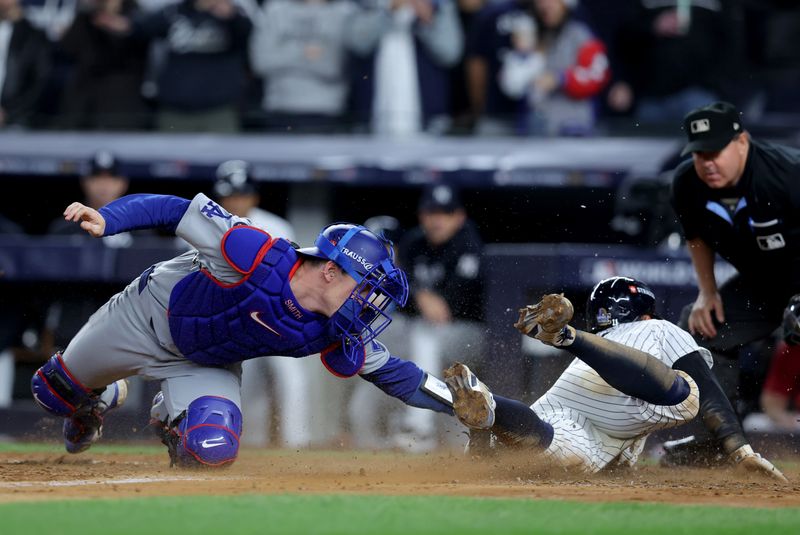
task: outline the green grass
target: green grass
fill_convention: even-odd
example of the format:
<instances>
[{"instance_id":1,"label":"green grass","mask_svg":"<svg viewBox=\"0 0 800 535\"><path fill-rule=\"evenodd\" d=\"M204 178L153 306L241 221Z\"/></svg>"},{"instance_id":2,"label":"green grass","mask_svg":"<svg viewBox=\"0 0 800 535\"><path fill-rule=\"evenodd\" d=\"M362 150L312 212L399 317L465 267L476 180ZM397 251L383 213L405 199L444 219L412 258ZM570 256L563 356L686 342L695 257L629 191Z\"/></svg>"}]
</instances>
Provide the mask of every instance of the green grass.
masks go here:
<instances>
[{"instance_id":1,"label":"green grass","mask_svg":"<svg viewBox=\"0 0 800 535\"><path fill-rule=\"evenodd\" d=\"M103 454L144 454L142 455L165 453L165 447L157 442L153 444L130 445L124 444L97 444L92 447L92 453ZM62 442L46 443L8 442L0 441L0 453L41 453L66 454Z\"/></svg>"},{"instance_id":2,"label":"green grass","mask_svg":"<svg viewBox=\"0 0 800 535\"><path fill-rule=\"evenodd\" d=\"M675 535L700 533L704 535L765 533L775 535L800 533L800 508L766 509L710 506L687 506L629 503L590 503L509 499L447 497L318 495L240 495L236 496L197 496L132 498L112 500L66 500L0 504L0 535L45 533L49 535L186 534L331 534L354 535L478 534ZM111 444L92 447L93 454L164 454L161 444L128 445ZM0 453L64 453L61 444L0 443ZM285 450L254 450L257 455L287 454ZM352 456L354 452L325 452L333 457Z\"/></svg>"},{"instance_id":3,"label":"green grass","mask_svg":"<svg viewBox=\"0 0 800 535\"><path fill-rule=\"evenodd\" d=\"M705 535L766 533L770 535L797 534L800 526L800 509L760 509L642 504L593 504L570 502L432 497L243 495L223 497L148 498L123 500L59 501L0 505L1 530L4 535L39 533L73 535L176 534L340 534L345 535L492 534L673 535L700 533Z\"/></svg>"}]
</instances>

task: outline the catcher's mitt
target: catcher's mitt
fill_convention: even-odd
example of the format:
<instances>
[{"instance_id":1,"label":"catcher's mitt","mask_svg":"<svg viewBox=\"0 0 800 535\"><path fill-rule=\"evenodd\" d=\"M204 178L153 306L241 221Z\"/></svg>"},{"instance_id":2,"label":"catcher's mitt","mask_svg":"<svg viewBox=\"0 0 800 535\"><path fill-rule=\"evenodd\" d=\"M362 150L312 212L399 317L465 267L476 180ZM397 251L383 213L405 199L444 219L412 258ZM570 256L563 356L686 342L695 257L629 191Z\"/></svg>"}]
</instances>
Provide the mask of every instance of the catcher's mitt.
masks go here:
<instances>
[{"instance_id":1,"label":"catcher's mitt","mask_svg":"<svg viewBox=\"0 0 800 535\"><path fill-rule=\"evenodd\" d=\"M562 294L550 294L543 296L541 301L533 305L529 305L519 310L519 320L513 326L526 335L537 339L549 345L560 346L569 345L574 339L575 331L568 324L574 313L573 304Z\"/></svg>"}]
</instances>

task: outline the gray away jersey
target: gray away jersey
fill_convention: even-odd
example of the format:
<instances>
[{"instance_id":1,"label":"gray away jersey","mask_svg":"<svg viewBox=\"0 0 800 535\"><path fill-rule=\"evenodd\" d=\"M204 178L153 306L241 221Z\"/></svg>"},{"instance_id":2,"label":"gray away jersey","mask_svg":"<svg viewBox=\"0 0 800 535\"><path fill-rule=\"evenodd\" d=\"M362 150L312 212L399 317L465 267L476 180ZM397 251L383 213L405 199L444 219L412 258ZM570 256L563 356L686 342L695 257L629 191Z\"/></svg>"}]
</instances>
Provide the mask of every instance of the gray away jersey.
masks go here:
<instances>
[{"instance_id":1,"label":"gray away jersey","mask_svg":"<svg viewBox=\"0 0 800 535\"><path fill-rule=\"evenodd\" d=\"M151 275L147 287L158 310L153 310L154 328L160 340L165 341L167 348L174 353L179 353L172 342L166 313L171 292L176 284L189 273L204 268L219 281L226 283L236 283L243 277L227 261L222 254L221 239L228 230L236 225L242 224L251 225L251 221L228 213L202 193L195 196L176 229L176 234L190 244L194 249L172 259L157 264ZM374 371L384 365L390 356L388 350L379 341L368 345L365 363L360 373L365 374Z\"/></svg>"}]
</instances>

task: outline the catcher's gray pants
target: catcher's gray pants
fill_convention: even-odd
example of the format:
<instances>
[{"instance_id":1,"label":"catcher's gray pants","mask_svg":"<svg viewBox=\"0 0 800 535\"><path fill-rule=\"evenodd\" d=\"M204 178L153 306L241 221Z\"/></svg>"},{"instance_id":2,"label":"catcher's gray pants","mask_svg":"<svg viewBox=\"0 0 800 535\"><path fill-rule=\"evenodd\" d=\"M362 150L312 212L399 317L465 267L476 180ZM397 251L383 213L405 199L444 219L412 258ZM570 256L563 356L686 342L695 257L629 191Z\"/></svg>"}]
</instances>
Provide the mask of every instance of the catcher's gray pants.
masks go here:
<instances>
[{"instance_id":1,"label":"catcher's gray pants","mask_svg":"<svg viewBox=\"0 0 800 535\"><path fill-rule=\"evenodd\" d=\"M71 374L85 386L92 389L101 388L119 379L138 374L147 379L160 380L170 420L184 411L193 400L202 396L218 396L230 400L241 409L240 392L241 365L237 364L227 368L205 367L189 361L175 352L169 332L165 309L156 302L146 287L140 289L138 277L122 291L114 296L96 312L89 319L63 352L63 359Z\"/></svg>"}]
</instances>

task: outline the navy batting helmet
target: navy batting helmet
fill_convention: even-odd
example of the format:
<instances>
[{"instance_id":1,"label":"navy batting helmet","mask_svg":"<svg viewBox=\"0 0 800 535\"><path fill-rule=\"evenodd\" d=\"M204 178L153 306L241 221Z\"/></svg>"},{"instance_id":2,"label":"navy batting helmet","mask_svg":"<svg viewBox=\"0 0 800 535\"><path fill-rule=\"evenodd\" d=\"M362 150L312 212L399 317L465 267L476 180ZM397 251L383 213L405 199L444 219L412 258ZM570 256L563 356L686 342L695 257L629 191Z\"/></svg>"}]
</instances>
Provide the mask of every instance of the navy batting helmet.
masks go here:
<instances>
[{"instance_id":1,"label":"navy batting helmet","mask_svg":"<svg viewBox=\"0 0 800 535\"><path fill-rule=\"evenodd\" d=\"M795 294L790 300L784 311L783 322L783 337L786 342L791 345L800 345L800 294Z\"/></svg>"},{"instance_id":2,"label":"navy batting helmet","mask_svg":"<svg viewBox=\"0 0 800 535\"><path fill-rule=\"evenodd\" d=\"M346 353L350 356L363 350L363 346L372 340L390 324L392 319L390 314L393 307L406 305L409 293L407 280L403 271L394 265L393 250L389 241L382 238L362 226L349 223L335 223L324 228L316 240L314 247L299 249L298 253L333 261L358 283L350 296L334 315L332 319L341 332Z\"/></svg>"},{"instance_id":3,"label":"navy batting helmet","mask_svg":"<svg viewBox=\"0 0 800 535\"><path fill-rule=\"evenodd\" d=\"M637 321L643 315L655 316L655 296L652 290L643 282L627 277L617 276L600 281L593 289L587 301L586 310L586 318L589 331L595 333L622 323Z\"/></svg>"}]
</instances>

